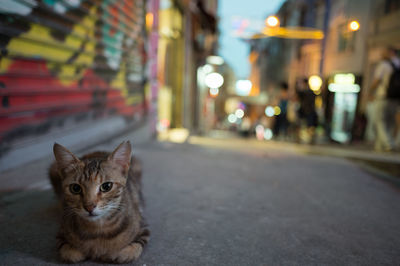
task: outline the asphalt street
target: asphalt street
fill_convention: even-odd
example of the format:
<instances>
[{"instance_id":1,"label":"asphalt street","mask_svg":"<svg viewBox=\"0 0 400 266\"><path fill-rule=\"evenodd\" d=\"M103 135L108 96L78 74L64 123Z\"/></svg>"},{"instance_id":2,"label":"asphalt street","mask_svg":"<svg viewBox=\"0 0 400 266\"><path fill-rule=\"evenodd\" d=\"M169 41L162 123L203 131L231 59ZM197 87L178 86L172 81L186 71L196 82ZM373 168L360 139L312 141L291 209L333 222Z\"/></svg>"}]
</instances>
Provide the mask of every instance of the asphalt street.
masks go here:
<instances>
[{"instance_id":1,"label":"asphalt street","mask_svg":"<svg viewBox=\"0 0 400 266\"><path fill-rule=\"evenodd\" d=\"M343 159L275 150L264 151L240 148L218 148L202 145L149 142L135 146L134 150L144 164L144 195L146 199L145 213L152 233L150 242L141 258L133 265L386 265L400 265L400 189L366 172L351 162ZM55 237L58 227L59 211L55 197L45 177L46 167L50 162L44 160L5 172L1 180L14 179L33 180L26 190L16 186L12 189L0 189L0 265L47 265L60 264L55 247ZM117 140L101 145L100 149L113 149L121 140ZM84 262L87 266L93 262Z\"/></svg>"}]
</instances>

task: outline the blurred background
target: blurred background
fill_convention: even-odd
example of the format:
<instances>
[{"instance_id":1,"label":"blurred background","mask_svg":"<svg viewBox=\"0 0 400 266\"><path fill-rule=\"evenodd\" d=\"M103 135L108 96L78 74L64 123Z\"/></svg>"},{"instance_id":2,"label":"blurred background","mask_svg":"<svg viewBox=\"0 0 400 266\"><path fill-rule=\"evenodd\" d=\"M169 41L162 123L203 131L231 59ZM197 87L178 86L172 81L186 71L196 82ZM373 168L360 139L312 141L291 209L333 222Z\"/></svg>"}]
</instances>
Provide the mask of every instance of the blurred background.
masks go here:
<instances>
[{"instance_id":1,"label":"blurred background","mask_svg":"<svg viewBox=\"0 0 400 266\"><path fill-rule=\"evenodd\" d=\"M377 151L397 151L399 143L400 121L398 108L394 110L394 117L387 119L375 118L373 83L376 69L387 47L400 48L399 0L350 1L332 0L282 0L248 2L220 0L175 1L171 0L127 1L108 1L82 0L60 1L9 0L3 2L0 8L1 24L0 95L1 99L0 120L0 160L4 169L17 163L11 153L20 147L56 139L58 135L80 130L82 124L90 137L70 137L66 144L80 146L110 137L144 121L149 124L149 134L157 135L159 139L183 141L190 135L224 138L236 137L319 145L332 144ZM377 131L374 121L379 119L385 122L384 130L389 139L386 146L377 144ZM10 155L11 165L3 160Z\"/></svg>"}]
</instances>

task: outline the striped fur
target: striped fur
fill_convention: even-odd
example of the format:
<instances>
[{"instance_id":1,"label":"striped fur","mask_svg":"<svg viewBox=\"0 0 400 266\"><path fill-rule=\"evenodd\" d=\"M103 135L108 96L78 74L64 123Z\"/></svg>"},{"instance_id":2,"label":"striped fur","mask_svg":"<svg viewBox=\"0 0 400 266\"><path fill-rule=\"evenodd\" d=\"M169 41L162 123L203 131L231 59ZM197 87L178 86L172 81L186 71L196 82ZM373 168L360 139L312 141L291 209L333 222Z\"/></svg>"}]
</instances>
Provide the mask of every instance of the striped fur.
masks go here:
<instances>
[{"instance_id":1,"label":"striped fur","mask_svg":"<svg viewBox=\"0 0 400 266\"><path fill-rule=\"evenodd\" d=\"M101 152L96 152L88 154L79 159L65 148L58 144L54 144L54 153L57 160L50 167L49 176L55 191L61 200L63 208L63 217L60 230L57 238L58 242L57 246L62 259L68 262L78 262L88 259L108 262L125 263L138 258L149 239L150 232L147 228L141 212L143 201L141 191L141 169L140 162L135 158L131 156L131 147L129 142L122 142L113 153ZM112 189L107 192L102 192L99 187L106 182L112 182ZM78 194L73 194L70 188L71 184L78 184L82 191Z\"/></svg>"}]
</instances>

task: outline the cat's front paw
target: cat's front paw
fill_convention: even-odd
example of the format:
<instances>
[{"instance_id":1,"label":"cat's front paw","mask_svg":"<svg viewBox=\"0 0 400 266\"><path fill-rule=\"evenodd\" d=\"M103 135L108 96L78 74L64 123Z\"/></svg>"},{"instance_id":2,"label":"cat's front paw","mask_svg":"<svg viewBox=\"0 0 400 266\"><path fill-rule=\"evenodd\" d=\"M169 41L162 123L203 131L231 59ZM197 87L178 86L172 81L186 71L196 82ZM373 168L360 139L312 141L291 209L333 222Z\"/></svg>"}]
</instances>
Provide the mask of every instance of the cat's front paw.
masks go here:
<instances>
[{"instance_id":1,"label":"cat's front paw","mask_svg":"<svg viewBox=\"0 0 400 266\"><path fill-rule=\"evenodd\" d=\"M60 252L61 259L64 261L74 263L79 262L84 260L85 258L84 254L77 249L71 246L67 243L61 247Z\"/></svg>"},{"instance_id":2,"label":"cat's front paw","mask_svg":"<svg viewBox=\"0 0 400 266\"><path fill-rule=\"evenodd\" d=\"M118 254L114 261L118 263L126 263L135 260L139 258L143 250L143 248L141 244L137 243L132 243L121 250Z\"/></svg>"}]
</instances>

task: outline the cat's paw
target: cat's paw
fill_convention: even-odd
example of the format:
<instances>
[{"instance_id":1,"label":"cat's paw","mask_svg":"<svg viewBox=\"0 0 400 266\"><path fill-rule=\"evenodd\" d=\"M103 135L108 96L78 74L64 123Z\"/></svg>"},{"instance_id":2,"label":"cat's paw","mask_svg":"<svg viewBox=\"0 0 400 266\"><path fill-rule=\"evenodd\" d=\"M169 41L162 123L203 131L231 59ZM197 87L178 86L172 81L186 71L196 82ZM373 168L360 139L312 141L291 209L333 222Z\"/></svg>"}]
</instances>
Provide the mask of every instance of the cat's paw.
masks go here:
<instances>
[{"instance_id":1,"label":"cat's paw","mask_svg":"<svg viewBox=\"0 0 400 266\"><path fill-rule=\"evenodd\" d=\"M129 245L122 249L114 259L115 262L120 263L126 263L135 260L139 258L143 250L143 248L141 244L137 243L133 243Z\"/></svg>"},{"instance_id":2,"label":"cat's paw","mask_svg":"<svg viewBox=\"0 0 400 266\"><path fill-rule=\"evenodd\" d=\"M79 262L84 260L85 258L84 254L77 249L74 248L67 243L61 247L60 252L61 259L64 261L74 263Z\"/></svg>"}]
</instances>

